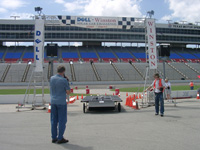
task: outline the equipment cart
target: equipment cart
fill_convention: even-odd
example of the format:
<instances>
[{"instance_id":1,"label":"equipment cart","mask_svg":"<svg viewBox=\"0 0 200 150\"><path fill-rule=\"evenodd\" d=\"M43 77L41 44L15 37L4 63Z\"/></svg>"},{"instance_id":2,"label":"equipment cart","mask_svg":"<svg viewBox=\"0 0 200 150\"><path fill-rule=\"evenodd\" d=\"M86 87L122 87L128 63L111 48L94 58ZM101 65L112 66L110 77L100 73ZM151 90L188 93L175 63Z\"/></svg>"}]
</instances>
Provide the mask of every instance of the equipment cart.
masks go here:
<instances>
[{"instance_id":1,"label":"equipment cart","mask_svg":"<svg viewBox=\"0 0 200 150\"><path fill-rule=\"evenodd\" d=\"M86 111L86 110L90 110L90 108L111 108L115 109L119 112L121 112L121 106L120 102L122 102L122 100L117 96L109 96L101 95L99 96L87 96L83 99L81 101L83 104L83 113L87 112Z\"/></svg>"}]
</instances>

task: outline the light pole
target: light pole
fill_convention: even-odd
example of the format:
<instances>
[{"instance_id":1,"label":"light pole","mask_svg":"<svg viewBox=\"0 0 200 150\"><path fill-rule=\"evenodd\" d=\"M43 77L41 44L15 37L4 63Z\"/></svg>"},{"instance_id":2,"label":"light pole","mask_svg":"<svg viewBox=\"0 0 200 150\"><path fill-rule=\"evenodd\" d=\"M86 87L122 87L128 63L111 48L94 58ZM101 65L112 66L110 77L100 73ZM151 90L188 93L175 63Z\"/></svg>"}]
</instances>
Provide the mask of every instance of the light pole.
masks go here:
<instances>
[{"instance_id":1,"label":"light pole","mask_svg":"<svg viewBox=\"0 0 200 150\"><path fill-rule=\"evenodd\" d=\"M16 19L21 17L20 16L12 15L14 16L10 16L10 18L14 18L15 21Z\"/></svg>"}]
</instances>

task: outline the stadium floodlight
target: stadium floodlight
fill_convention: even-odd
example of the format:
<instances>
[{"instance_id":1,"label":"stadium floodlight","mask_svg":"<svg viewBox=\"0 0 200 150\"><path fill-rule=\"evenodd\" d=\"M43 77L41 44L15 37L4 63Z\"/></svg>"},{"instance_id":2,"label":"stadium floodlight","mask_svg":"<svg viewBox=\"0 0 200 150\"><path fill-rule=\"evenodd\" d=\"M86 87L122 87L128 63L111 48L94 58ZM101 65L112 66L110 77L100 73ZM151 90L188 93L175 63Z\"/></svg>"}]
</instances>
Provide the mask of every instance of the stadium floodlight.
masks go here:
<instances>
[{"instance_id":1,"label":"stadium floodlight","mask_svg":"<svg viewBox=\"0 0 200 150\"><path fill-rule=\"evenodd\" d=\"M183 24L184 24L188 21L179 21Z\"/></svg>"},{"instance_id":2,"label":"stadium floodlight","mask_svg":"<svg viewBox=\"0 0 200 150\"><path fill-rule=\"evenodd\" d=\"M35 7L35 12L37 12L40 16L42 12L42 10L44 8L39 7Z\"/></svg>"},{"instance_id":3,"label":"stadium floodlight","mask_svg":"<svg viewBox=\"0 0 200 150\"><path fill-rule=\"evenodd\" d=\"M198 26L200 22L196 21L198 22L195 22L197 26Z\"/></svg>"},{"instance_id":4,"label":"stadium floodlight","mask_svg":"<svg viewBox=\"0 0 200 150\"><path fill-rule=\"evenodd\" d=\"M15 21L17 18L20 18L20 16L10 16L10 18L14 18Z\"/></svg>"},{"instance_id":5,"label":"stadium floodlight","mask_svg":"<svg viewBox=\"0 0 200 150\"><path fill-rule=\"evenodd\" d=\"M154 14L154 10L152 10L147 12L147 17L148 15L151 19Z\"/></svg>"},{"instance_id":6,"label":"stadium floodlight","mask_svg":"<svg viewBox=\"0 0 200 150\"><path fill-rule=\"evenodd\" d=\"M168 22L169 25L172 20L165 20Z\"/></svg>"}]
</instances>

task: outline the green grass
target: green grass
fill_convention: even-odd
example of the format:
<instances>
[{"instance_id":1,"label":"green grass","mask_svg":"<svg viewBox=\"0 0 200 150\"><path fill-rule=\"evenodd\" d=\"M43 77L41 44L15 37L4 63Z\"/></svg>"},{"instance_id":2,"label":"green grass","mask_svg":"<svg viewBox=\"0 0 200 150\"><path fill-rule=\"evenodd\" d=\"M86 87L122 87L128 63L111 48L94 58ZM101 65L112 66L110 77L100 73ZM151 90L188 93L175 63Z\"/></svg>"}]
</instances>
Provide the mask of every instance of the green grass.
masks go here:
<instances>
[{"instance_id":1,"label":"green grass","mask_svg":"<svg viewBox=\"0 0 200 150\"><path fill-rule=\"evenodd\" d=\"M120 88L120 92L143 92L143 88L145 87L132 87L128 88ZM175 85L177 86L172 86L172 91L189 90L190 90L190 89L189 85ZM194 87L194 90L198 90L196 89L200 88L200 85L197 86L196 84ZM110 90L113 91L114 91L114 89Z\"/></svg>"},{"instance_id":2,"label":"green grass","mask_svg":"<svg viewBox=\"0 0 200 150\"><path fill-rule=\"evenodd\" d=\"M27 89L0 89L0 95L12 95L25 94L26 90ZM72 93L71 92L70 96L77 96L77 95L81 96L81 95L85 96L89 96L91 94L87 94L75 93L76 94ZM36 93L38 94L42 94L42 90L41 89L37 89ZM49 92L50 94L49 89L44 89L44 93L47 94L49 94ZM33 94L34 92L34 91L32 88L30 91L30 94Z\"/></svg>"}]
</instances>

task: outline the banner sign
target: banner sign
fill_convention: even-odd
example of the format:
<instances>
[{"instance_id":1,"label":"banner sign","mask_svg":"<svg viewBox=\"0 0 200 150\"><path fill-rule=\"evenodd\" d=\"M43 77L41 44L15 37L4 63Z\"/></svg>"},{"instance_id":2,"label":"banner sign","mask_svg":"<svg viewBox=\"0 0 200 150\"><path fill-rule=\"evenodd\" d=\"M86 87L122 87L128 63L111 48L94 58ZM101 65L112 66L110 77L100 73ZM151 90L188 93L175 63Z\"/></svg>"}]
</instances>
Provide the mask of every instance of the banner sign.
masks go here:
<instances>
[{"instance_id":1,"label":"banner sign","mask_svg":"<svg viewBox=\"0 0 200 150\"><path fill-rule=\"evenodd\" d=\"M125 29L129 29L133 28L135 22L135 18L129 17L104 17L86 16L57 16L61 24L64 25L74 26L88 28L116 28Z\"/></svg>"},{"instance_id":2,"label":"banner sign","mask_svg":"<svg viewBox=\"0 0 200 150\"><path fill-rule=\"evenodd\" d=\"M156 42L156 35L155 24L155 20L150 18L147 18L146 21L147 34L148 44L149 64L149 68L152 69L157 69L157 57Z\"/></svg>"},{"instance_id":3,"label":"banner sign","mask_svg":"<svg viewBox=\"0 0 200 150\"><path fill-rule=\"evenodd\" d=\"M35 69L35 72L41 72L43 71L43 67L44 53L44 20L36 19L35 22L35 31L34 35L35 33L34 37L35 35L34 42L34 55L35 67L36 65Z\"/></svg>"}]
</instances>

